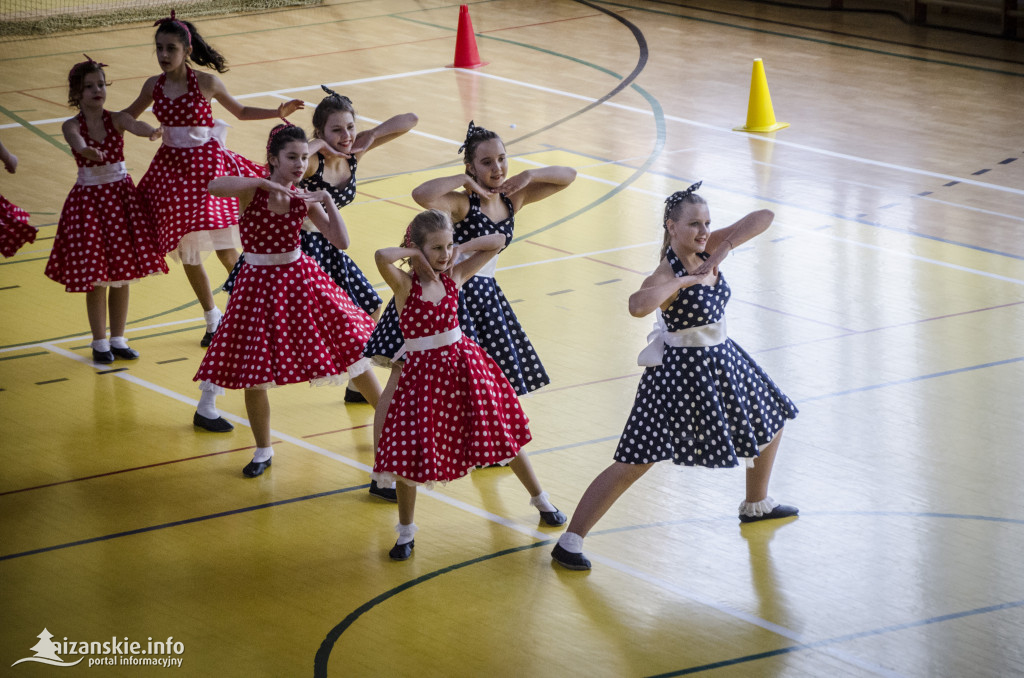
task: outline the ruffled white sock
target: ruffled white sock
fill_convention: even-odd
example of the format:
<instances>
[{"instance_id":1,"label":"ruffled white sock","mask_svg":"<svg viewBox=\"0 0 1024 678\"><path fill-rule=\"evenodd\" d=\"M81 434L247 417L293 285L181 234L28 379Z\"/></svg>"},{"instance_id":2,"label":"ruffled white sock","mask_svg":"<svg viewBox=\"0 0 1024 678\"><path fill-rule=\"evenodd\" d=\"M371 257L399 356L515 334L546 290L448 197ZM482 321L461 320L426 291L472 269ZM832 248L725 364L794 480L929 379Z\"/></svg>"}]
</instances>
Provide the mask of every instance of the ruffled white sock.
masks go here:
<instances>
[{"instance_id":1,"label":"ruffled white sock","mask_svg":"<svg viewBox=\"0 0 1024 678\"><path fill-rule=\"evenodd\" d=\"M197 407L197 411L200 416L210 419L216 419L220 417L220 413L216 407L216 400L217 396L223 393L224 389L207 381L201 381L199 387L201 391L201 396Z\"/></svg>"},{"instance_id":2,"label":"ruffled white sock","mask_svg":"<svg viewBox=\"0 0 1024 678\"><path fill-rule=\"evenodd\" d=\"M754 502L742 501L739 506L739 514L751 517L759 517L769 513L780 504L768 495L762 501Z\"/></svg>"},{"instance_id":3,"label":"ruffled white sock","mask_svg":"<svg viewBox=\"0 0 1024 678\"><path fill-rule=\"evenodd\" d=\"M583 547L583 537L577 534L570 532L564 532L559 538L558 545L568 552L573 553L582 553Z\"/></svg>"},{"instance_id":4,"label":"ruffled white sock","mask_svg":"<svg viewBox=\"0 0 1024 678\"><path fill-rule=\"evenodd\" d=\"M395 529L399 536L396 542L397 545L401 545L413 541L415 533L418 531L418 527L413 523L406 525L400 523L396 525Z\"/></svg>"},{"instance_id":5,"label":"ruffled white sock","mask_svg":"<svg viewBox=\"0 0 1024 678\"><path fill-rule=\"evenodd\" d=\"M124 336L112 336L109 341L111 347L121 349L125 349L129 348L128 344Z\"/></svg>"},{"instance_id":6,"label":"ruffled white sock","mask_svg":"<svg viewBox=\"0 0 1024 678\"><path fill-rule=\"evenodd\" d=\"M260 463L267 461L274 456L274 452L272 446L270 447L257 447L253 457L253 462Z\"/></svg>"},{"instance_id":7,"label":"ruffled white sock","mask_svg":"<svg viewBox=\"0 0 1024 678\"><path fill-rule=\"evenodd\" d=\"M551 502L548 494L545 490L538 495L530 498L530 505L536 507L539 511L552 512L557 510Z\"/></svg>"},{"instance_id":8,"label":"ruffled white sock","mask_svg":"<svg viewBox=\"0 0 1024 678\"><path fill-rule=\"evenodd\" d=\"M105 339L95 340L91 342L91 348L98 352L104 353L110 351L110 347L111 345L109 339L103 338Z\"/></svg>"},{"instance_id":9,"label":"ruffled white sock","mask_svg":"<svg viewBox=\"0 0 1024 678\"><path fill-rule=\"evenodd\" d=\"M204 312L204 317L207 327L207 331L212 333L216 331L219 325L222 316L222 312L216 306L209 311Z\"/></svg>"}]
</instances>

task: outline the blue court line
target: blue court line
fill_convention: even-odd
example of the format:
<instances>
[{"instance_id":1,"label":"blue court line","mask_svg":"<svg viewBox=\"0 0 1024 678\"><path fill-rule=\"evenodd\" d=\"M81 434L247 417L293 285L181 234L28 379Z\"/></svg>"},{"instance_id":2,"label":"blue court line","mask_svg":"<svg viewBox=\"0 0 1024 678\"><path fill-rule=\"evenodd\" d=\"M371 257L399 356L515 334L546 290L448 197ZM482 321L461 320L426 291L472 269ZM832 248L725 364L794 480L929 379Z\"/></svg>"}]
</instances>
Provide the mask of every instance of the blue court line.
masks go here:
<instances>
[{"instance_id":1,"label":"blue court line","mask_svg":"<svg viewBox=\"0 0 1024 678\"><path fill-rule=\"evenodd\" d=\"M901 385L968 372L1020 362L1024 361L1024 357L1019 357L976 365L912 377L900 380L865 386L853 389L815 396L800 398L801 403L811 402L826 399Z\"/></svg>"},{"instance_id":2,"label":"blue court line","mask_svg":"<svg viewBox=\"0 0 1024 678\"><path fill-rule=\"evenodd\" d=\"M114 533L107 535L10 554L0 556L0 562L7 560L65 549L154 531L169 528L202 522L213 519L231 516L268 508L360 490L369 488L369 483L357 486L344 488L236 509L167 523Z\"/></svg>"}]
</instances>

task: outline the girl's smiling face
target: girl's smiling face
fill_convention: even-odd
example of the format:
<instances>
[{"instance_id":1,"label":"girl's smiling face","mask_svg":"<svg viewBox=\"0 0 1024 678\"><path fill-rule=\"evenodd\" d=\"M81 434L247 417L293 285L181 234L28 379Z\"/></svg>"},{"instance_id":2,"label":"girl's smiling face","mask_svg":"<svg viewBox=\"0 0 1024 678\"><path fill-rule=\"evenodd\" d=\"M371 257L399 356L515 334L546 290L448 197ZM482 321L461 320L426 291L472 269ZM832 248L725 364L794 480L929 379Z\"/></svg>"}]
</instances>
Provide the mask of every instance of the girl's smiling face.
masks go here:
<instances>
[{"instance_id":1,"label":"girl's smiling face","mask_svg":"<svg viewBox=\"0 0 1024 678\"><path fill-rule=\"evenodd\" d=\"M286 143L277 154L269 158L273 176L284 183L295 183L301 180L307 168L309 155L307 142L297 140Z\"/></svg>"},{"instance_id":2,"label":"girl's smiling face","mask_svg":"<svg viewBox=\"0 0 1024 678\"><path fill-rule=\"evenodd\" d=\"M453 231L449 228L428 233L423 244L420 248L432 268L436 271L444 271L450 266L453 253Z\"/></svg>"},{"instance_id":3,"label":"girl's smiling face","mask_svg":"<svg viewBox=\"0 0 1024 678\"><path fill-rule=\"evenodd\" d=\"M492 138L478 144L475 149L472 165L467 165L467 171L482 187L494 189L501 185L505 180L508 167L505 149L502 141L497 138Z\"/></svg>"},{"instance_id":4,"label":"girl's smiling face","mask_svg":"<svg viewBox=\"0 0 1024 678\"><path fill-rule=\"evenodd\" d=\"M322 139L337 152L349 153L356 136L356 126L352 113L347 111L336 111L329 116L324 126Z\"/></svg>"},{"instance_id":5,"label":"girl's smiling face","mask_svg":"<svg viewBox=\"0 0 1024 678\"><path fill-rule=\"evenodd\" d=\"M676 219L669 219L666 225L669 231L672 246L676 253L683 257L686 253L699 253L705 250L710 232L710 216L707 204L701 203L689 203L684 205Z\"/></svg>"}]
</instances>

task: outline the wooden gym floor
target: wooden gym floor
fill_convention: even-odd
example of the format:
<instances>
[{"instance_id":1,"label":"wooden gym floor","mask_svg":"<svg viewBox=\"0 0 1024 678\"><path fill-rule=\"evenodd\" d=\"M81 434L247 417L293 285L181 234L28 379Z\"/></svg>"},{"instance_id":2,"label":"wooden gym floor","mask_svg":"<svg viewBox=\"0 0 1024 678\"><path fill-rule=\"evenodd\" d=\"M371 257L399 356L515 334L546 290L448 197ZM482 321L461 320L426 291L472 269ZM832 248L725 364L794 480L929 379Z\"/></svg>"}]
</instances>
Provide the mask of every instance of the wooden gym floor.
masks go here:
<instances>
[{"instance_id":1,"label":"wooden gym floor","mask_svg":"<svg viewBox=\"0 0 1024 678\"><path fill-rule=\"evenodd\" d=\"M368 496L372 409L343 403L341 390L293 386L271 392L277 463L256 481L239 474L253 451L240 392L219 400L237 430L224 436L192 430L203 320L180 268L133 286L128 337L143 357L108 369L90 363L84 301L42 275L64 196L74 181L74 167L61 138L67 71L84 53L109 64L109 109L125 107L157 68L149 25L0 43L0 138L21 160L17 174L0 177L2 195L29 211L40 238L0 265L0 619L0 675L54 676L58 669L27 661L44 627L58 642L171 641L176 669L121 665L88 668L89 660L127 658L73 647L61 659L92 675L273 676L1024 676L1024 420L1024 133L1024 43L909 26L888 15L805 10L731 0L653 1L492 0L469 3L484 68L451 70L459 5L442 0L329 0L322 6L197 21L201 31L232 63L223 81L235 96L264 107L297 95L311 104L292 121L307 126L323 82L353 98L364 125L410 110L421 117L415 132L365 157L356 202L343 212L353 237L352 256L376 283L372 250L397 242L414 211L410 189L429 178L458 171L457 149L469 118L503 135L516 171L557 162L579 170L573 187L519 214L516 241L500 258L499 278L551 375L553 384L524 400L535 438L526 451L554 502L568 513L611 456L639 379L635 361L651 322L629 317L625 300L656 263L663 198L700 178L716 226L762 207L777 213L772 230L731 255L722 268L733 288L729 330L795 400L802 414L787 427L771 494L802 509L797 520L740 526L736 518L744 473L657 466L615 505L586 542L595 570L576 574L552 566L548 552L561 530L541 527L524 491L508 470L487 469L420 498L416 555L406 563L388 561L397 510ZM752 59L763 57L776 115L792 127L764 136L732 131L744 123ZM270 123L233 121L229 146L260 159ZM127 139L128 169L140 180L156 146L133 136ZM211 258L210 276L218 285L225 274Z\"/></svg>"}]
</instances>

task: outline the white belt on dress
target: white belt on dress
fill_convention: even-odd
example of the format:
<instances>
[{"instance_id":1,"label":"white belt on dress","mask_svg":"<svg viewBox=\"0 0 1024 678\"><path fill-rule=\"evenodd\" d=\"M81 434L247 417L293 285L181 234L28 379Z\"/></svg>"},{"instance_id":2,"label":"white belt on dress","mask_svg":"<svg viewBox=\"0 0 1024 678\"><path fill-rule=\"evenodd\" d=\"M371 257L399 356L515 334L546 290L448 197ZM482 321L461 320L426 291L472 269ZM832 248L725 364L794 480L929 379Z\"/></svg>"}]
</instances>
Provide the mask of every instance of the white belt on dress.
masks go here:
<instances>
[{"instance_id":1,"label":"white belt on dress","mask_svg":"<svg viewBox=\"0 0 1024 678\"><path fill-rule=\"evenodd\" d=\"M78 167L78 173L77 184L83 186L95 186L120 181L127 177L127 171L125 162L121 161L100 166L88 167Z\"/></svg>"},{"instance_id":2,"label":"white belt on dress","mask_svg":"<svg viewBox=\"0 0 1024 678\"><path fill-rule=\"evenodd\" d=\"M660 309L657 309L655 322L652 331L647 337L648 345L640 353L637 360L638 366L649 367L661 365L665 346L682 347L711 347L722 343L727 339L726 324L725 319L711 324L672 331L668 331Z\"/></svg>"},{"instance_id":3,"label":"white belt on dress","mask_svg":"<svg viewBox=\"0 0 1024 678\"><path fill-rule=\"evenodd\" d=\"M488 262L484 264L478 272L473 275L475 276L493 278L495 277L498 257L496 253ZM455 265L469 258L472 254L465 253L456 258Z\"/></svg>"},{"instance_id":4,"label":"white belt on dress","mask_svg":"<svg viewBox=\"0 0 1024 678\"><path fill-rule=\"evenodd\" d=\"M281 253L261 254L245 252L243 256L246 263L258 266L266 266L290 264L298 260L301 255L301 249L297 249L290 251Z\"/></svg>"},{"instance_id":5,"label":"white belt on dress","mask_svg":"<svg viewBox=\"0 0 1024 678\"><path fill-rule=\"evenodd\" d=\"M211 139L215 139L222 147L226 140L226 133L229 126L225 121L217 119L212 127L200 126L166 126L162 128L162 143L167 146L177 148L193 148L203 146Z\"/></svg>"},{"instance_id":6,"label":"white belt on dress","mask_svg":"<svg viewBox=\"0 0 1024 678\"><path fill-rule=\"evenodd\" d=\"M404 347L407 352L424 351L439 348L457 343L463 337L460 326L456 328L437 334L425 337L413 338L408 338L404 340Z\"/></svg>"}]
</instances>

